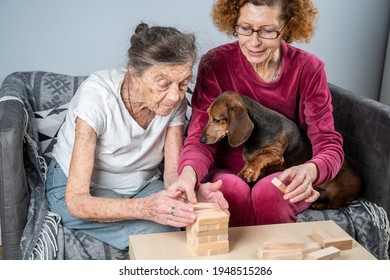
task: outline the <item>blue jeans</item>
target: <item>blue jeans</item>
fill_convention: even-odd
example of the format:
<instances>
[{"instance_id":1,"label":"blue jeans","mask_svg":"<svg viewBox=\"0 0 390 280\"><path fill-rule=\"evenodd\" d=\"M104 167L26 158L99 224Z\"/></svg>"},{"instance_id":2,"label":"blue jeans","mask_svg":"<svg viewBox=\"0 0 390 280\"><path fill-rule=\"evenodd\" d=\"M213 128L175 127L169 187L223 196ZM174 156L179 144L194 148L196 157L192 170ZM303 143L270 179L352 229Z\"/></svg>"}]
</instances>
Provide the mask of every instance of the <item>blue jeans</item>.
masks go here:
<instances>
[{"instance_id":1,"label":"blue jeans","mask_svg":"<svg viewBox=\"0 0 390 280\"><path fill-rule=\"evenodd\" d=\"M63 226L72 229L79 230L93 237L121 250L126 249L129 245L129 235L143 234L176 231L180 231L180 228L159 224L155 222L147 220L128 220L116 222L100 222L85 220L71 216L65 202L65 189L67 181L67 177L54 158L50 164L48 169L46 183L46 196L52 212L59 214L61 217ZM130 197L119 194L113 191L107 190L102 191L91 188L91 195L96 196L114 198L122 198L126 199L133 198L142 198L158 192L163 189L163 181L157 180L152 182L141 190L136 194Z\"/></svg>"}]
</instances>

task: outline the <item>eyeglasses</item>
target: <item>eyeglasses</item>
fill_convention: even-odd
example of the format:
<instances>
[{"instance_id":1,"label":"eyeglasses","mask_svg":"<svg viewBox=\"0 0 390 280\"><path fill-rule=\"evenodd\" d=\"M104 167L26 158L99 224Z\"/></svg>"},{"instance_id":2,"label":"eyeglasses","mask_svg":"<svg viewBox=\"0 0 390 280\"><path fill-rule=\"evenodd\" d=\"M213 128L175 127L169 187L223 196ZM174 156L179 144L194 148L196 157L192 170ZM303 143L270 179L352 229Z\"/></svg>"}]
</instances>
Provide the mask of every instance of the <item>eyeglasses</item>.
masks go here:
<instances>
[{"instance_id":1,"label":"eyeglasses","mask_svg":"<svg viewBox=\"0 0 390 280\"><path fill-rule=\"evenodd\" d=\"M238 25L234 25L233 29L235 33L244 36L250 36L255 32L257 33L260 38L267 39L275 39L279 37L287 24L289 22L290 18L284 23L280 30L268 30L264 28L257 29L253 29L248 27Z\"/></svg>"}]
</instances>

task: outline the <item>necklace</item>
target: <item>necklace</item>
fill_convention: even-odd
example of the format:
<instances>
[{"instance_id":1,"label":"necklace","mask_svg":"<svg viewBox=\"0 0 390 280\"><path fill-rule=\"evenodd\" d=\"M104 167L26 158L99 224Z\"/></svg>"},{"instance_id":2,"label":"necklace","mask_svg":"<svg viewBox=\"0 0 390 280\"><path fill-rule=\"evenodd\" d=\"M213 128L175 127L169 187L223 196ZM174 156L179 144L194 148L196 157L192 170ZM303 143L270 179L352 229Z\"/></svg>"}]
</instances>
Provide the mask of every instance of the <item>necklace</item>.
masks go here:
<instances>
[{"instance_id":1,"label":"necklace","mask_svg":"<svg viewBox=\"0 0 390 280\"><path fill-rule=\"evenodd\" d=\"M281 61L281 52L279 48L279 56L277 61L275 70L273 75L271 81L274 81L276 79L278 71Z\"/></svg>"}]
</instances>

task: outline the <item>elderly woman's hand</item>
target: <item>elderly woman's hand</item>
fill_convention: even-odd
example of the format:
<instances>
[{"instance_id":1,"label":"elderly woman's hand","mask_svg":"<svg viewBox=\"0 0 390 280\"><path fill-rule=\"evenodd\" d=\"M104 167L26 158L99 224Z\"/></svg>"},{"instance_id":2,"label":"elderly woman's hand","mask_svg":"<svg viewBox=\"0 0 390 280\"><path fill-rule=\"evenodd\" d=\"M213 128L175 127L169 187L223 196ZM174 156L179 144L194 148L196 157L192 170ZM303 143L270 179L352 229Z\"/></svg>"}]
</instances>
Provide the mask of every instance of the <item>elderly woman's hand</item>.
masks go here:
<instances>
[{"instance_id":1,"label":"elderly woman's hand","mask_svg":"<svg viewBox=\"0 0 390 280\"><path fill-rule=\"evenodd\" d=\"M158 223L172 226L177 227L184 227L194 222L196 218L193 207L189 204L185 203L178 199L182 193L179 191L167 190L163 190L163 191L153 194L143 199L143 202L140 207L141 215L139 215L145 219L154 221Z\"/></svg>"},{"instance_id":2,"label":"elderly woman's hand","mask_svg":"<svg viewBox=\"0 0 390 280\"><path fill-rule=\"evenodd\" d=\"M305 163L305 164L294 166L283 171L281 175L277 177L282 181L287 182L291 182L287 186L285 192L284 199L289 200L293 203L303 200L311 203L318 199L319 195L318 191L314 190L312 183L316 180L317 176L317 168L314 163Z\"/></svg>"}]
</instances>

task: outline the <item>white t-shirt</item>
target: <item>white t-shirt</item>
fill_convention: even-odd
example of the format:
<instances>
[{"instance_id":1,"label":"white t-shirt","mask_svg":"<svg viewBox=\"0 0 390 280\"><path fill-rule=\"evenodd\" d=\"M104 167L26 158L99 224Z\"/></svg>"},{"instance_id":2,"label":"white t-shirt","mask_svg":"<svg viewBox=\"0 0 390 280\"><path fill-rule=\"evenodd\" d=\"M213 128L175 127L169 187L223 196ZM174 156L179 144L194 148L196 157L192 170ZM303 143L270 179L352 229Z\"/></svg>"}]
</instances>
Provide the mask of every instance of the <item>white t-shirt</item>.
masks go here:
<instances>
[{"instance_id":1,"label":"white t-shirt","mask_svg":"<svg viewBox=\"0 0 390 280\"><path fill-rule=\"evenodd\" d=\"M95 155L94 169L91 180L93 187L111 189L121 194L134 195L140 188L161 176L157 166L163 161L163 151L167 127L172 126L184 125L186 108L186 102L185 98L168 116L155 116L146 130L140 127L127 111L121 98L120 93L121 86L127 69L114 69L101 71L94 73L84 81L70 102L66 119L58 134L58 139L53 151L53 155L67 176L68 174L75 136L75 121L77 117L87 122L97 133L97 144Z\"/></svg>"}]
</instances>

